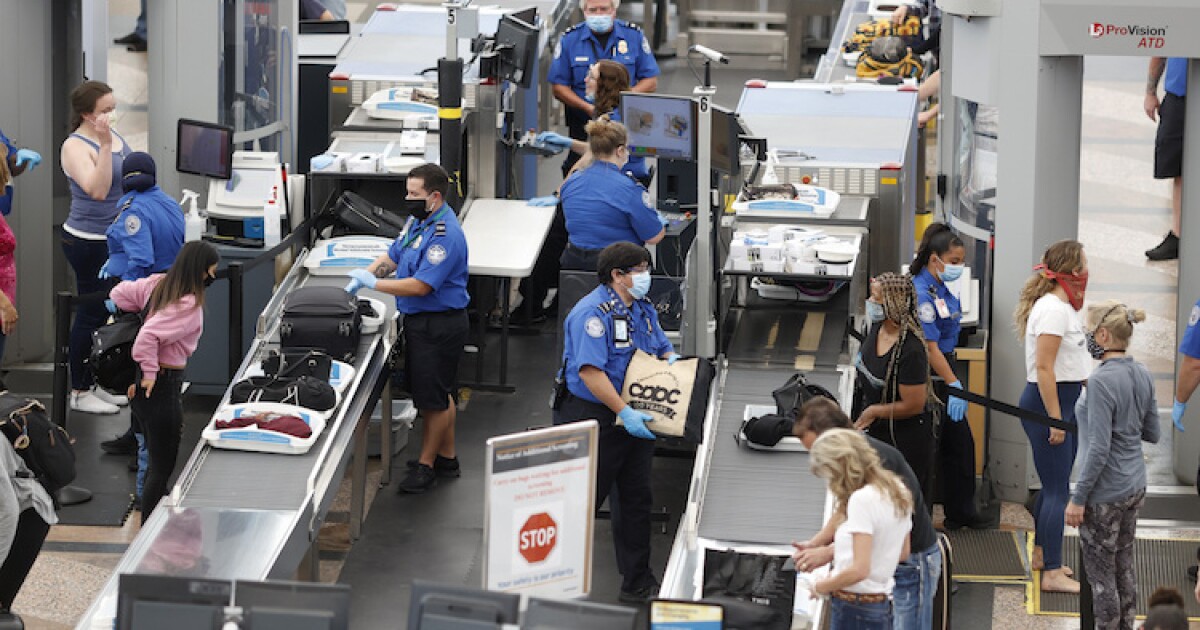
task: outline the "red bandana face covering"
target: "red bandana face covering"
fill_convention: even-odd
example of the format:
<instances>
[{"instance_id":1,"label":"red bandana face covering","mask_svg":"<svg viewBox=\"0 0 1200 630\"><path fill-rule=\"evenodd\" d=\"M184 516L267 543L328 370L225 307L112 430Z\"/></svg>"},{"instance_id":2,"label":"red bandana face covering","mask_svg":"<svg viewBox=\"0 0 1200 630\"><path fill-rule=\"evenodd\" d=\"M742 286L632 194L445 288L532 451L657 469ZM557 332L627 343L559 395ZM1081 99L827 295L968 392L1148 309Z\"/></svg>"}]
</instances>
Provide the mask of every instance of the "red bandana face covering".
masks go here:
<instances>
[{"instance_id":1,"label":"red bandana face covering","mask_svg":"<svg viewBox=\"0 0 1200 630\"><path fill-rule=\"evenodd\" d=\"M1062 273L1057 273L1048 269L1044 264L1039 264L1033 268L1044 277L1054 280L1062 287L1067 295L1070 305L1077 311L1082 309L1084 299L1089 278L1088 272L1066 274Z\"/></svg>"}]
</instances>

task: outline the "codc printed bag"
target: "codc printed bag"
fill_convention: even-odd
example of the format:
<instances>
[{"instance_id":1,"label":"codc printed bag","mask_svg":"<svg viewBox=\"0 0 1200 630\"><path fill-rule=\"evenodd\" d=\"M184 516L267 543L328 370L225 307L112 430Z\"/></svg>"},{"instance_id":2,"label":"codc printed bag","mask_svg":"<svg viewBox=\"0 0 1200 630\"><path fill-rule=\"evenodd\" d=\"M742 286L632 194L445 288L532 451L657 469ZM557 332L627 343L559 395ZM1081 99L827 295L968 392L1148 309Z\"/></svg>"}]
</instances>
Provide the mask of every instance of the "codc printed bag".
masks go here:
<instances>
[{"instance_id":1,"label":"codc printed bag","mask_svg":"<svg viewBox=\"0 0 1200 630\"><path fill-rule=\"evenodd\" d=\"M711 362L699 358L679 359L673 365L637 349L626 371L621 398L634 409L650 414L653 419L645 425L658 436L679 438L692 443L701 443L705 410L708 403L710 385L715 373Z\"/></svg>"}]
</instances>

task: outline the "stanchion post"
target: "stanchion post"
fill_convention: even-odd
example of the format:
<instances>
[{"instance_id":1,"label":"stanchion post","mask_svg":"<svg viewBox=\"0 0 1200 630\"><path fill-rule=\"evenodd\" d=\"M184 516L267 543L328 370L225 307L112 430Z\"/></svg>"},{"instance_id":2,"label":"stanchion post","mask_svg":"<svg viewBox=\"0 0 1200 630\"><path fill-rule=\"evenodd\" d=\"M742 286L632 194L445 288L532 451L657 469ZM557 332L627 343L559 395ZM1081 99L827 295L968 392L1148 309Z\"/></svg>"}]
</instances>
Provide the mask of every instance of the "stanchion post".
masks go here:
<instances>
[{"instance_id":1,"label":"stanchion post","mask_svg":"<svg viewBox=\"0 0 1200 630\"><path fill-rule=\"evenodd\" d=\"M1093 592L1089 582L1083 557L1083 541L1081 537L1079 540L1079 561L1077 569L1077 574L1080 585L1080 598L1079 602L1080 610L1080 626L1081 630L1094 630L1095 626L1095 622L1093 612Z\"/></svg>"},{"instance_id":2,"label":"stanchion post","mask_svg":"<svg viewBox=\"0 0 1200 630\"><path fill-rule=\"evenodd\" d=\"M244 274L242 261L231 261L228 266L229 298L228 358L228 374L231 382L234 378L241 363L243 351L243 312L244 308L243 301Z\"/></svg>"},{"instance_id":3,"label":"stanchion post","mask_svg":"<svg viewBox=\"0 0 1200 630\"><path fill-rule=\"evenodd\" d=\"M67 426L67 413L70 390L68 379L69 344L73 296L70 292L61 291L56 293L54 314L55 320L53 392L51 402L51 420L63 428ZM60 489L55 495L59 504L64 506L80 504L91 500L93 494L85 488L70 485Z\"/></svg>"}]
</instances>

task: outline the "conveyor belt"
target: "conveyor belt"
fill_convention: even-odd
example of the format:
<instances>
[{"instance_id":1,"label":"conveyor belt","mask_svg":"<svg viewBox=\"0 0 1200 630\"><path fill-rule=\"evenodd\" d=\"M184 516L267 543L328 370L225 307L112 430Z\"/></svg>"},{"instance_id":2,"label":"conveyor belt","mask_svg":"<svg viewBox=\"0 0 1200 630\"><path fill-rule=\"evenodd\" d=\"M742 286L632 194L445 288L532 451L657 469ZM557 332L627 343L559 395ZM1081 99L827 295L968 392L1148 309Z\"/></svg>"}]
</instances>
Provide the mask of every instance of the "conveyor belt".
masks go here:
<instances>
[{"instance_id":1,"label":"conveyor belt","mask_svg":"<svg viewBox=\"0 0 1200 630\"><path fill-rule=\"evenodd\" d=\"M712 437L714 441L698 528L699 536L706 539L764 545L785 545L817 532L824 524L825 482L810 474L808 453L755 451L738 446L733 437L741 425L746 404L772 404L771 391L784 383L795 371L790 369L759 369L730 366L723 387L719 392L720 400ZM831 370L819 370L808 373L809 379L835 392L839 390L841 373Z\"/></svg>"}]
</instances>

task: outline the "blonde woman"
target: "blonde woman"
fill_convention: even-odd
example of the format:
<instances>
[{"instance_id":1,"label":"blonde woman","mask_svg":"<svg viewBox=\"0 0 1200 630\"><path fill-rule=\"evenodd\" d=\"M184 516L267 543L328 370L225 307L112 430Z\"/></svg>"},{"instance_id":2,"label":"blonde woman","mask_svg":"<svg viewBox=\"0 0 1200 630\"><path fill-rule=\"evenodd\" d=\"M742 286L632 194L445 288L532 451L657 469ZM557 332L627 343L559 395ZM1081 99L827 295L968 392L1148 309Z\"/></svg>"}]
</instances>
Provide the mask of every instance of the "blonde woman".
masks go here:
<instances>
[{"instance_id":1,"label":"blonde woman","mask_svg":"<svg viewBox=\"0 0 1200 630\"><path fill-rule=\"evenodd\" d=\"M1093 590L1093 608L1096 628L1132 630L1136 603L1136 579L1133 566L1133 549L1138 513L1145 497L1146 474L1141 441L1157 442L1160 436L1153 379L1146 367L1126 354L1135 323L1145 320L1145 312L1114 301L1088 307L1088 344L1099 356L1101 363L1090 375L1087 390L1076 403L1076 418L1079 428L1081 466L1076 485L1065 513L1067 525L1079 527L1083 559Z\"/></svg>"},{"instance_id":2,"label":"blonde woman","mask_svg":"<svg viewBox=\"0 0 1200 630\"><path fill-rule=\"evenodd\" d=\"M894 584L893 575L899 562L908 558L913 498L898 476L884 468L877 453L860 433L847 429L831 429L817 438L811 450L811 467L813 474L825 480L835 502L834 560L830 575L813 583L813 591L818 595L832 597L832 630L886 630L891 628L893 619L891 597Z\"/></svg>"},{"instance_id":3,"label":"blonde woman","mask_svg":"<svg viewBox=\"0 0 1200 630\"><path fill-rule=\"evenodd\" d=\"M1020 397L1019 406L1072 424L1074 420L1075 404L1091 371L1091 361L1079 312L1083 305L1088 279L1087 260L1081 243L1064 239L1048 247L1034 273L1023 287L1014 316L1017 333L1024 340L1028 383ZM1041 590L1076 593L1080 590L1070 569L1062 565L1062 544L1065 510L1069 496L1069 479L1077 448L1076 436L1032 421L1021 420L1031 445L1035 466L1042 484L1034 509L1035 539L1034 570L1041 570Z\"/></svg>"}]
</instances>

